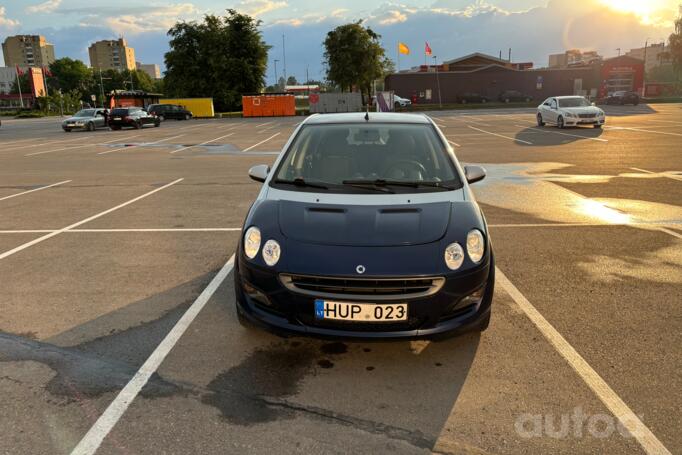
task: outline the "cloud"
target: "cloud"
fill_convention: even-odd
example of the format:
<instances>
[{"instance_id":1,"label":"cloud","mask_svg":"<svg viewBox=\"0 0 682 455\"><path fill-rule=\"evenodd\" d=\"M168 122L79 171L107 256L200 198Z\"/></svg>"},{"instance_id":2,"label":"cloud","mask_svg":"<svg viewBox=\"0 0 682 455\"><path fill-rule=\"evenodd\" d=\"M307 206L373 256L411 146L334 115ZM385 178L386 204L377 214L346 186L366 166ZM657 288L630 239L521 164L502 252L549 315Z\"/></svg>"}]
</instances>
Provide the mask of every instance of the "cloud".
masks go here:
<instances>
[{"instance_id":1,"label":"cloud","mask_svg":"<svg viewBox=\"0 0 682 455\"><path fill-rule=\"evenodd\" d=\"M234 8L241 13L256 17L288 6L287 1L258 0L241 0Z\"/></svg>"},{"instance_id":2,"label":"cloud","mask_svg":"<svg viewBox=\"0 0 682 455\"><path fill-rule=\"evenodd\" d=\"M134 35L142 33L158 31L166 31L175 24L179 20L189 20L194 19L200 16L201 12L193 3L183 3L160 7L156 7L150 8L145 14L131 14L117 15L102 17L93 12L90 17L94 17L94 22L100 22L111 30L118 34L129 34ZM87 23L92 24L92 19Z\"/></svg>"},{"instance_id":3,"label":"cloud","mask_svg":"<svg viewBox=\"0 0 682 455\"><path fill-rule=\"evenodd\" d=\"M407 15L402 12L398 10L388 10L384 15L384 17L378 20L379 24L384 25L390 25L407 21Z\"/></svg>"},{"instance_id":4,"label":"cloud","mask_svg":"<svg viewBox=\"0 0 682 455\"><path fill-rule=\"evenodd\" d=\"M62 0L48 0L42 3L36 5L30 6L25 9L27 13L42 13L42 14L54 12L56 10L57 10L62 2Z\"/></svg>"},{"instance_id":5,"label":"cloud","mask_svg":"<svg viewBox=\"0 0 682 455\"><path fill-rule=\"evenodd\" d=\"M6 17L6 11L4 6L0 6L0 29L5 28L7 29L11 29L21 24L18 20L14 20Z\"/></svg>"}]
</instances>

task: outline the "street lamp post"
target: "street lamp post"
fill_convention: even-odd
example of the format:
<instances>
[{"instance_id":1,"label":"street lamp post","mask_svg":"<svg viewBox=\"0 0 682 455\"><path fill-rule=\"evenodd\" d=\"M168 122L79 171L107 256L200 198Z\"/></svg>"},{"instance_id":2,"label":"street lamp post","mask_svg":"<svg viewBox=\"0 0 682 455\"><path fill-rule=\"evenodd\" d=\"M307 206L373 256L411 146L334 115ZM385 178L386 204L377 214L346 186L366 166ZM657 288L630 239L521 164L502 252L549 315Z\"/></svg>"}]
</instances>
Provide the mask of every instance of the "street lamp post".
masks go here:
<instances>
[{"instance_id":1,"label":"street lamp post","mask_svg":"<svg viewBox=\"0 0 682 455\"><path fill-rule=\"evenodd\" d=\"M439 106L442 110L441 88L440 90L439 76L437 61L437 56L433 56L435 69L436 73L437 88L438 92Z\"/></svg>"},{"instance_id":2,"label":"street lamp post","mask_svg":"<svg viewBox=\"0 0 682 455\"><path fill-rule=\"evenodd\" d=\"M277 70L277 64L279 61L278 59L274 59L274 67L275 77L275 81L273 85L276 86L278 85Z\"/></svg>"},{"instance_id":3,"label":"street lamp post","mask_svg":"<svg viewBox=\"0 0 682 455\"><path fill-rule=\"evenodd\" d=\"M643 81L642 92L641 96L645 96L646 90L646 81L647 61L647 50L649 37L645 40L644 53L644 62Z\"/></svg>"}]
</instances>

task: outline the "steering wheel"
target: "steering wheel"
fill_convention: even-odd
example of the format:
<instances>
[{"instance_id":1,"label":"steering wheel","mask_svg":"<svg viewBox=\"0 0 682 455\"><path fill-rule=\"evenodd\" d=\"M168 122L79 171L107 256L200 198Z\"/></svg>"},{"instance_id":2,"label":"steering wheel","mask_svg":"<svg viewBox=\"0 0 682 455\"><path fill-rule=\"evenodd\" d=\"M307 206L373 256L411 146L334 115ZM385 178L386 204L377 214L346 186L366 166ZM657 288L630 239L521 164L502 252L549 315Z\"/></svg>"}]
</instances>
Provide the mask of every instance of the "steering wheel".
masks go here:
<instances>
[{"instance_id":1,"label":"steering wheel","mask_svg":"<svg viewBox=\"0 0 682 455\"><path fill-rule=\"evenodd\" d=\"M427 173L425 167L417 161L411 160L398 160L388 164L382 171L382 175L388 178L394 178L390 175L397 170L403 173L403 177L407 177L417 181L422 180Z\"/></svg>"}]
</instances>

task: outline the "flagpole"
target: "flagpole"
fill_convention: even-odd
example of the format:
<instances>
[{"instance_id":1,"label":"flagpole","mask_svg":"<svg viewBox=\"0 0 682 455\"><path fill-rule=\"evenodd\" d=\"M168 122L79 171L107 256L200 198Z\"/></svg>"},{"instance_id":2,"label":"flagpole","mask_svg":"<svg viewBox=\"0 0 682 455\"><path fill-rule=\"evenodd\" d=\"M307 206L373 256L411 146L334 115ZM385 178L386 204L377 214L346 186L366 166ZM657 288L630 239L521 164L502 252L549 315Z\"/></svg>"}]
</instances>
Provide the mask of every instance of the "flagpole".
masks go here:
<instances>
[{"instance_id":1,"label":"flagpole","mask_svg":"<svg viewBox=\"0 0 682 455\"><path fill-rule=\"evenodd\" d=\"M24 107L23 102L23 98L21 90L21 83L18 70L18 65L15 65L15 72L17 79L17 84L19 92L20 98L20 102L22 110Z\"/></svg>"},{"instance_id":2,"label":"flagpole","mask_svg":"<svg viewBox=\"0 0 682 455\"><path fill-rule=\"evenodd\" d=\"M400 72L400 45L398 42L396 46L397 52L397 72Z\"/></svg>"}]
</instances>

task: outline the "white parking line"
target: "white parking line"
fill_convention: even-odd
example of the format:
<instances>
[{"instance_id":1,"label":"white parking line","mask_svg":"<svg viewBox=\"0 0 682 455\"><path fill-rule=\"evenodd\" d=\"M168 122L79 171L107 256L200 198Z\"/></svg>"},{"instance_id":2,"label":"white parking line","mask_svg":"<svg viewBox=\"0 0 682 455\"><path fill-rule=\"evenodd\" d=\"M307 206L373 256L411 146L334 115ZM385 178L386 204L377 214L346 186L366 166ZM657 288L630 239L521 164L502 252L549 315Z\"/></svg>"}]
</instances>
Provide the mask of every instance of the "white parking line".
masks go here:
<instances>
[{"instance_id":1,"label":"white parking line","mask_svg":"<svg viewBox=\"0 0 682 455\"><path fill-rule=\"evenodd\" d=\"M0 254L0 260L4 259L10 256L34 245L42 242L62 233L94 220L133 203L165 189L183 180L183 177L153 190L119 205L77 222L61 229L56 230L38 238L25 243L5 252Z\"/></svg>"},{"instance_id":2,"label":"white parking line","mask_svg":"<svg viewBox=\"0 0 682 455\"><path fill-rule=\"evenodd\" d=\"M448 143L449 143L454 146L458 147L462 147L461 145L449 139L447 139Z\"/></svg>"},{"instance_id":3,"label":"white parking line","mask_svg":"<svg viewBox=\"0 0 682 455\"><path fill-rule=\"evenodd\" d=\"M37 188L19 193L7 196L0 198L0 201L6 200L12 198L42 190L46 189L67 183L71 182L73 180L65 180L67 181L63 181Z\"/></svg>"},{"instance_id":4,"label":"white parking line","mask_svg":"<svg viewBox=\"0 0 682 455\"><path fill-rule=\"evenodd\" d=\"M590 137L581 135L567 133L556 131L550 130L537 127L532 127L521 125L515 125L516 127L531 129L539 131L546 133L556 134L584 139L597 141L602 142L609 142L606 139Z\"/></svg>"},{"instance_id":5,"label":"white parking line","mask_svg":"<svg viewBox=\"0 0 682 455\"><path fill-rule=\"evenodd\" d=\"M233 135L234 134L236 134L233 132L205 142L198 144L190 146L183 147L179 149L169 152L172 154L174 154L184 150L199 146L202 146Z\"/></svg>"},{"instance_id":6,"label":"white parking line","mask_svg":"<svg viewBox=\"0 0 682 455\"><path fill-rule=\"evenodd\" d=\"M539 312L509 280L500 269L496 267L496 279L543 335L589 387L602 402L638 442L647 454L672 455L669 451L627 405L572 346Z\"/></svg>"},{"instance_id":7,"label":"white parking line","mask_svg":"<svg viewBox=\"0 0 682 455\"><path fill-rule=\"evenodd\" d=\"M257 143L241 151L243 152L247 152L256 147L263 144L263 143L267 142L277 136L281 134L281 132L278 132L266 139Z\"/></svg>"},{"instance_id":8,"label":"white parking line","mask_svg":"<svg viewBox=\"0 0 682 455\"><path fill-rule=\"evenodd\" d=\"M158 369L169 353L232 270L234 265L234 255L232 255L218 273L168 333L133 377L119 393L73 450L71 455L86 455L93 454L98 450L104 439L111 431L150 378Z\"/></svg>"},{"instance_id":9,"label":"white parking line","mask_svg":"<svg viewBox=\"0 0 682 455\"><path fill-rule=\"evenodd\" d=\"M661 177L663 177L675 180L682 181L682 176L672 175L663 172L659 173L639 168L633 167L630 168L630 169L645 173L651 174L655 174Z\"/></svg>"},{"instance_id":10,"label":"white parking line","mask_svg":"<svg viewBox=\"0 0 682 455\"><path fill-rule=\"evenodd\" d=\"M530 145L534 145L533 144L532 142L522 140L508 136L502 135L488 131L477 128L470 125L467 126L470 128L491 135L496 136L514 141L515 141Z\"/></svg>"},{"instance_id":11,"label":"white parking line","mask_svg":"<svg viewBox=\"0 0 682 455\"><path fill-rule=\"evenodd\" d=\"M256 128L260 128L260 127L268 125L274 123L274 121L270 121L270 122L263 123L255 126Z\"/></svg>"},{"instance_id":12,"label":"white parking line","mask_svg":"<svg viewBox=\"0 0 682 455\"><path fill-rule=\"evenodd\" d=\"M157 144L163 142L167 140L173 139L185 135L183 134L165 138L154 142L134 145L134 146L120 148L102 152L99 152L98 155L108 154L122 150L128 150L139 147L142 145L152 145Z\"/></svg>"},{"instance_id":13,"label":"white parking line","mask_svg":"<svg viewBox=\"0 0 682 455\"><path fill-rule=\"evenodd\" d=\"M26 157L40 155L59 151L76 149L90 146L95 147L101 145L112 143L118 141L129 139L140 136L139 135L128 136L130 137L116 139L109 141L97 144L89 144L78 146L72 146L56 149L44 151L30 153L25 155Z\"/></svg>"},{"instance_id":14,"label":"white parking line","mask_svg":"<svg viewBox=\"0 0 682 455\"><path fill-rule=\"evenodd\" d=\"M673 133L669 132L659 131L645 129L633 127L628 127L618 126L610 127L606 127L610 130L628 130L638 132L645 132L657 134L668 135L678 136L682 136L682 134L678 133Z\"/></svg>"},{"instance_id":15,"label":"white parking line","mask_svg":"<svg viewBox=\"0 0 682 455\"><path fill-rule=\"evenodd\" d=\"M14 148L13 146L12 150L16 150L26 148L36 147L41 146L58 143L67 143L74 142L82 140L80 137L79 139L63 140L58 140L46 142L38 144L32 144Z\"/></svg>"}]
</instances>

